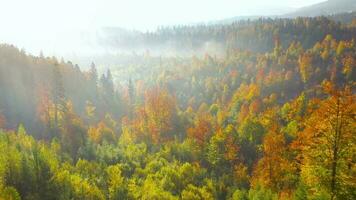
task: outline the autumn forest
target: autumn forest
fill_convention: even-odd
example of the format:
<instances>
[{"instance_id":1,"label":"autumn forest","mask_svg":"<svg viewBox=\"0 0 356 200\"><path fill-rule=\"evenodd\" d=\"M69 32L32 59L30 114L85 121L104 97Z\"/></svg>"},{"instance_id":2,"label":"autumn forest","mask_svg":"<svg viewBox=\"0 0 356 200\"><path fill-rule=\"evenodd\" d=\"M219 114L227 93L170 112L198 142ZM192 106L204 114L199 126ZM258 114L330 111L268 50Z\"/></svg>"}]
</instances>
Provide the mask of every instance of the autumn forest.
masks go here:
<instances>
[{"instance_id":1,"label":"autumn forest","mask_svg":"<svg viewBox=\"0 0 356 200\"><path fill-rule=\"evenodd\" d=\"M194 53L190 55L162 56L149 52L126 55L126 59L134 61L123 68L113 68L102 70L93 62L90 66L80 66L64 59L41 55L35 56L10 44L0 44L0 200L70 200L131 199L162 200L167 199L200 200L219 199L244 200L318 200L341 200L356 199L356 115L355 90L356 68L356 23L355 13L329 17L309 17L290 19L267 19L249 20L228 24L166 27L151 33L142 33L132 36L130 45L143 47L167 44L164 48L178 48L182 50L197 50L207 42L213 41L222 47L222 52ZM126 45L127 37L111 45Z\"/></svg>"}]
</instances>

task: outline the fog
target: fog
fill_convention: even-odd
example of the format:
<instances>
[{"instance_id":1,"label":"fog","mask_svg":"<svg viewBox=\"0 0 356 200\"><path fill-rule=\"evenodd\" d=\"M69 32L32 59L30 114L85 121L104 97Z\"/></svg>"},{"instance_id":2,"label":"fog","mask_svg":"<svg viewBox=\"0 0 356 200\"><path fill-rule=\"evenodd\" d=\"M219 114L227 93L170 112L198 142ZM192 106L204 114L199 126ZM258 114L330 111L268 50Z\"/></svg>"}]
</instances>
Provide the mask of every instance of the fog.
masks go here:
<instances>
[{"instance_id":1,"label":"fog","mask_svg":"<svg viewBox=\"0 0 356 200\"><path fill-rule=\"evenodd\" d=\"M147 51L147 46L143 49L126 49L114 47L105 43L107 33L104 29L111 28L122 28L130 31L135 30L143 32L154 31L160 26L187 25L212 22L239 16L261 16L278 15L286 13L297 8L313 4L323 0L273 0L266 2L255 0L225 0L205 1L201 0L191 1L187 0L179 1L155 0L151 1L135 0L131 1L119 0L106 0L102 1L86 0L78 0L74 1L66 0L36 0L26 1L16 0L10 1L0 0L1 5L0 20L1 27L0 36L0 43L9 43L23 49L32 54L37 55L41 52L47 56L55 56L80 62L82 57L99 56L124 52L129 53L133 51ZM202 46L198 51L204 51L207 45L217 46L219 51L221 47L212 41ZM151 53L161 53L156 49L152 49ZM180 52L173 50L166 55Z\"/></svg>"}]
</instances>

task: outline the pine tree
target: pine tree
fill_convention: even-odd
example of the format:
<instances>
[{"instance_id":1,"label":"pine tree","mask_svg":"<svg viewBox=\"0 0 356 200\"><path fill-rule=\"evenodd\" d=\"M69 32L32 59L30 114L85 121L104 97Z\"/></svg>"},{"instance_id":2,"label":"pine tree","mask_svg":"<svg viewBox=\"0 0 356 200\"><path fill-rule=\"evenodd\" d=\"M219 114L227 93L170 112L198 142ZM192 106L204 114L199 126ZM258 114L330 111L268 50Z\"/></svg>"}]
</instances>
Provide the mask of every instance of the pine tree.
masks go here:
<instances>
[{"instance_id":1,"label":"pine tree","mask_svg":"<svg viewBox=\"0 0 356 200\"><path fill-rule=\"evenodd\" d=\"M61 72L58 64L55 64L53 70L53 81L51 94L52 96L52 100L54 107L54 131L57 136L59 132L59 122L60 114L64 112L65 112L65 105L66 103L65 98L64 87L62 78L62 74Z\"/></svg>"},{"instance_id":2,"label":"pine tree","mask_svg":"<svg viewBox=\"0 0 356 200\"><path fill-rule=\"evenodd\" d=\"M130 118L132 118L133 111L133 107L135 102L135 97L134 86L132 82L131 77L128 82L128 96L129 100L128 98L129 109L128 113Z\"/></svg>"}]
</instances>

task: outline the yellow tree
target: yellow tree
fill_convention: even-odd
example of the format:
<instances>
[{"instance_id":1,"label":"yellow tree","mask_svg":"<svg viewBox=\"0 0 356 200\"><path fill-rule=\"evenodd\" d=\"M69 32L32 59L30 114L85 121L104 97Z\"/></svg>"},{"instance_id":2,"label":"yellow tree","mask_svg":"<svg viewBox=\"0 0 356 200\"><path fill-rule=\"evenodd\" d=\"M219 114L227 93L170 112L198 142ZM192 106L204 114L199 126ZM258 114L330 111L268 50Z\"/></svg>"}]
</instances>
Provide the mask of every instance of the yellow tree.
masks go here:
<instances>
[{"instance_id":1,"label":"yellow tree","mask_svg":"<svg viewBox=\"0 0 356 200\"><path fill-rule=\"evenodd\" d=\"M356 147L356 122L355 117L356 111L355 96L347 85L343 90L336 90L334 86L329 82L324 84L324 90L329 94L328 98L320 102L318 108L312 112L310 116L306 121L305 126L305 130L300 134L299 139L302 146L303 158L302 175L304 175L306 182L311 185L315 184L323 186L320 189L329 193L331 199L347 199L351 196L356 197L348 192L354 193L356 186L356 181L355 177L356 173L355 157Z\"/></svg>"},{"instance_id":2,"label":"yellow tree","mask_svg":"<svg viewBox=\"0 0 356 200\"><path fill-rule=\"evenodd\" d=\"M167 139L170 137L169 133L173 128L173 118L175 114L176 105L174 97L170 95L168 91L163 89L157 88L153 88L155 89L150 90L145 94L144 113L146 124L149 131L151 135L151 138L154 143L158 143L162 139Z\"/></svg>"},{"instance_id":3,"label":"yellow tree","mask_svg":"<svg viewBox=\"0 0 356 200\"><path fill-rule=\"evenodd\" d=\"M96 143L99 144L105 141L109 143L115 143L116 139L116 136L113 129L105 124L103 121L101 121L95 126L89 128L88 131L88 135L91 140Z\"/></svg>"},{"instance_id":4,"label":"yellow tree","mask_svg":"<svg viewBox=\"0 0 356 200\"><path fill-rule=\"evenodd\" d=\"M260 184L264 186L272 189L276 191L280 191L285 188L288 178L287 174L292 169L286 157L287 152L284 135L278 131L277 125L271 127L269 132L265 136L263 142L263 156L258 162L253 174L252 185L256 186Z\"/></svg>"},{"instance_id":5,"label":"yellow tree","mask_svg":"<svg viewBox=\"0 0 356 200\"><path fill-rule=\"evenodd\" d=\"M308 54L304 54L300 56L298 61L299 63L299 68L302 79L305 84L309 79L311 75L312 71L312 62L313 60L312 55Z\"/></svg>"}]
</instances>

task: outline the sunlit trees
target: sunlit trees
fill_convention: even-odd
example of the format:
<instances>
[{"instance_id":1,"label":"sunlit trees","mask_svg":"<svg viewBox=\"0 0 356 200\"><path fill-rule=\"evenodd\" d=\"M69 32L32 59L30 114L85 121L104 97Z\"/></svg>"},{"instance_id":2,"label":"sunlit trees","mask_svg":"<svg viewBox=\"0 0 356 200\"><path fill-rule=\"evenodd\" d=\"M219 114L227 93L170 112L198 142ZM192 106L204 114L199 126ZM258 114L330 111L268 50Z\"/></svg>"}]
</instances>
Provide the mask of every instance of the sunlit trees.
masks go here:
<instances>
[{"instance_id":1,"label":"sunlit trees","mask_svg":"<svg viewBox=\"0 0 356 200\"><path fill-rule=\"evenodd\" d=\"M71 174L69 170L64 169L60 169L55 175L53 178L53 181L57 186L60 189L56 196L61 199L96 199L101 200L105 199L105 197L98 187L89 182L88 180L83 178L78 174Z\"/></svg>"},{"instance_id":2,"label":"sunlit trees","mask_svg":"<svg viewBox=\"0 0 356 200\"><path fill-rule=\"evenodd\" d=\"M185 200L197 199L198 200L213 200L214 198L213 194L209 191L209 188L205 186L201 188L197 187L193 185L188 185L188 186L184 191L183 189L182 195L182 199Z\"/></svg>"},{"instance_id":3,"label":"sunlit trees","mask_svg":"<svg viewBox=\"0 0 356 200\"><path fill-rule=\"evenodd\" d=\"M173 119L174 119L176 113L175 108L176 110L176 105L174 97L169 94L167 90L156 88L146 92L145 96L144 109L142 113L144 122L145 130L150 134L150 138L152 142L157 144L158 142L166 140L174 136L170 134L174 127Z\"/></svg>"},{"instance_id":4,"label":"sunlit trees","mask_svg":"<svg viewBox=\"0 0 356 200\"><path fill-rule=\"evenodd\" d=\"M34 198L37 199L44 199L53 198L53 192L55 192L55 188L50 180L58 163L54 150L53 152L49 147L34 140L31 136L27 135L26 131L21 124L18 129L17 133L10 132L6 133L0 133L0 152L6 152L6 154L0 154L1 163L0 166L0 191L4 188L6 191L6 187L11 191L11 195L16 195L17 192L21 198L28 199ZM3 181L1 175L5 175Z\"/></svg>"},{"instance_id":5,"label":"sunlit trees","mask_svg":"<svg viewBox=\"0 0 356 200\"><path fill-rule=\"evenodd\" d=\"M354 181L355 169L355 164L353 160L355 156L355 143L356 139L355 128L355 114L356 110L355 103L355 96L351 91L350 87L346 86L343 90L337 90L330 82L324 84L325 91L330 95L327 99L320 102L316 109L308 118L306 122L306 127L300 139L302 140L304 157L303 162L304 165L302 171L305 181L310 185L315 187L320 184L322 190L326 190L331 199L346 199L354 197L354 193L355 185Z\"/></svg>"},{"instance_id":6,"label":"sunlit trees","mask_svg":"<svg viewBox=\"0 0 356 200\"><path fill-rule=\"evenodd\" d=\"M191 47L213 35L218 42L228 41L226 55L161 57L136 55L130 56L115 55L119 59L135 59L135 64L129 63L122 68L113 67L98 78L98 71L93 63L87 71L72 63L50 58L32 56L13 47L0 44L0 199L166 199L355 199L355 97L354 93L355 69L355 29L348 26L335 23L324 17L283 20L264 19L223 26L174 27L160 30L160 35L150 34L157 41L181 35ZM330 80L334 83L325 82L325 95L320 87L323 80ZM205 37L198 35L203 29ZM327 35L331 31L335 36Z\"/></svg>"},{"instance_id":7,"label":"sunlit trees","mask_svg":"<svg viewBox=\"0 0 356 200\"><path fill-rule=\"evenodd\" d=\"M263 156L259 161L254 171L252 181L254 186L261 185L264 187L272 189L274 191L282 191L288 187L290 183L291 174L294 173L292 167L291 163L287 159L287 152L284 136L282 133L279 133L277 127L272 127L269 131L265 136L263 142Z\"/></svg>"},{"instance_id":8,"label":"sunlit trees","mask_svg":"<svg viewBox=\"0 0 356 200\"><path fill-rule=\"evenodd\" d=\"M123 199L127 198L127 189L124 181L125 181L121 171L120 166L109 166L106 171L107 171L108 176L109 194L109 199Z\"/></svg>"}]
</instances>

